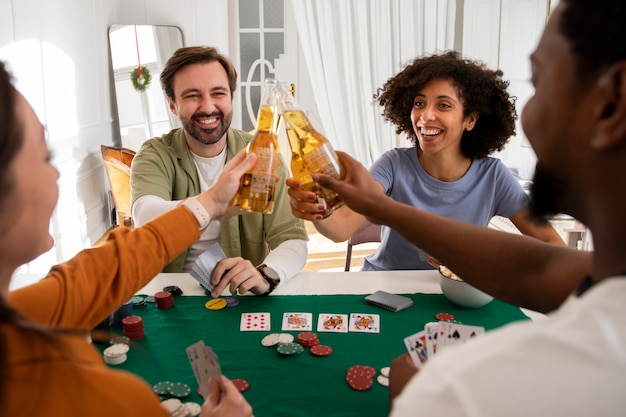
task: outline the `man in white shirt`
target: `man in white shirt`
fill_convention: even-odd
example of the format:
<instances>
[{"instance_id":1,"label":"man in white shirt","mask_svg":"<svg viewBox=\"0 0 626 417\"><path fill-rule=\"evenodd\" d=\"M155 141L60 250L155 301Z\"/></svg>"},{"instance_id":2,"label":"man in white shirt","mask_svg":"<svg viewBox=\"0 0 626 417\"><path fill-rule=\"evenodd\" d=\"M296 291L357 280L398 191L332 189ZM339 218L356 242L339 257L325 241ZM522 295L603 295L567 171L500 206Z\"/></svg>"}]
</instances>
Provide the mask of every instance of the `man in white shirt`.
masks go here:
<instances>
[{"instance_id":1,"label":"man in white shirt","mask_svg":"<svg viewBox=\"0 0 626 417\"><path fill-rule=\"evenodd\" d=\"M236 87L237 74L231 62L214 48L200 46L179 48L168 61L161 75L161 83L171 111L180 118L183 127L146 141L133 159L131 174L132 217L135 224L140 225L209 188L222 170L225 163L247 145L252 136L246 132L230 127L232 119L232 95ZM276 183L274 210L272 214L252 214L234 217L223 222L209 221L202 232L201 239L166 267L163 272L189 272L200 254L217 241L227 256L215 269L211 280L216 286L212 293L215 298L227 287L234 293L252 292L259 295L267 295L280 283L290 279L305 265L307 254L307 235L302 221L291 214L285 184L288 170L281 158L278 174L280 178Z\"/></svg>"},{"instance_id":2,"label":"man in white shirt","mask_svg":"<svg viewBox=\"0 0 626 417\"><path fill-rule=\"evenodd\" d=\"M344 182L320 175L313 176L321 185L336 190L347 205L373 222L390 226L471 283L503 300L552 312L545 320L513 324L447 349L431 359L418 371L406 354L392 361L390 380L391 417L418 415L495 417L528 416L623 416L626 412L626 309L626 106L626 2L611 0L561 0L547 23L546 29L531 59L535 93L525 106L522 116L523 127L537 155L538 162L532 189L533 215L570 214L589 227L594 237L593 254L545 244L539 241L442 218L394 201L379 192L367 170L352 158L340 153L347 172ZM579 276L589 269L590 277Z\"/></svg>"}]
</instances>

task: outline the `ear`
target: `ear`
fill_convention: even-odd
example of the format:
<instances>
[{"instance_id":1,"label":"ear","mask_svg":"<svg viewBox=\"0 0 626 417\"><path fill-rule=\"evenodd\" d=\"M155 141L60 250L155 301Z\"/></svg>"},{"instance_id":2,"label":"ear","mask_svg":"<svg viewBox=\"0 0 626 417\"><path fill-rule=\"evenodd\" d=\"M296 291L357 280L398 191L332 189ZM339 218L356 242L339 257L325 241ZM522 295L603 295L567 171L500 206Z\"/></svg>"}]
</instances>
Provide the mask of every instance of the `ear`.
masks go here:
<instances>
[{"instance_id":1,"label":"ear","mask_svg":"<svg viewBox=\"0 0 626 417\"><path fill-rule=\"evenodd\" d=\"M626 61L621 61L611 66L598 80L598 87L600 91L601 98L599 104L594 113L597 124L591 139L591 144L594 148L602 150L610 149L626 141Z\"/></svg>"},{"instance_id":2,"label":"ear","mask_svg":"<svg viewBox=\"0 0 626 417\"><path fill-rule=\"evenodd\" d=\"M466 122L465 129L465 130L470 131L473 129L478 119L478 113L474 112L467 116L465 121Z\"/></svg>"},{"instance_id":3,"label":"ear","mask_svg":"<svg viewBox=\"0 0 626 417\"><path fill-rule=\"evenodd\" d=\"M177 116L178 114L176 104L172 99L168 98L167 100L169 108L172 113L173 114Z\"/></svg>"}]
</instances>

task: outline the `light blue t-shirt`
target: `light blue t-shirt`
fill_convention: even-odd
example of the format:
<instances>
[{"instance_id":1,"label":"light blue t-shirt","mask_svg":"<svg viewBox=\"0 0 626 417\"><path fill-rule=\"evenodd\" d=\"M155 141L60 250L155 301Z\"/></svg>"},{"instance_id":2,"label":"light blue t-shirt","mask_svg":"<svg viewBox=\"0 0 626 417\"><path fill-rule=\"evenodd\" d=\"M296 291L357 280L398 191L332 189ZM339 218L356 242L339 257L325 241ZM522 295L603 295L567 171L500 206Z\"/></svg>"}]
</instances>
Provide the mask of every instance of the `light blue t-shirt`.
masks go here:
<instances>
[{"instance_id":1,"label":"light blue t-shirt","mask_svg":"<svg viewBox=\"0 0 626 417\"><path fill-rule=\"evenodd\" d=\"M472 161L470 168L462 178L453 182L442 182L430 176L420 164L415 146L410 148L396 148L386 152L370 167L370 172L376 180L382 184L387 195L395 200L436 214L486 227L493 216L498 215L508 218L528 204L529 198L513 175L499 159L489 157ZM381 232L381 244L375 253L365 258L362 270L408 270L433 269L427 262L427 254L406 240L399 234L388 227L383 226Z\"/></svg>"}]
</instances>

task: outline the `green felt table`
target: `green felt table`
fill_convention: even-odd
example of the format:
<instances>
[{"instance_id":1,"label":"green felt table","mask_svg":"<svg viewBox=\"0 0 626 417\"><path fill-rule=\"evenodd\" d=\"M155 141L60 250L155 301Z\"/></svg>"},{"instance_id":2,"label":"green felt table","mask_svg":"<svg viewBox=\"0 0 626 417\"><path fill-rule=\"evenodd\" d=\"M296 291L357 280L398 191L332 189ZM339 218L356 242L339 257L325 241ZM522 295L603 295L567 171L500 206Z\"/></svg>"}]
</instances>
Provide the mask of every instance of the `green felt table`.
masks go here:
<instances>
[{"instance_id":1,"label":"green felt table","mask_svg":"<svg viewBox=\"0 0 626 417\"><path fill-rule=\"evenodd\" d=\"M154 303L142 308L136 308L133 313L143 318L146 337L133 345L124 364L110 366L132 372L142 377L151 385L161 381L184 382L192 388L192 395L182 400L203 403L197 392L198 386L184 349L201 339L218 355L223 374L232 379L241 378L249 381L249 389L243 393L253 408L255 417L276 416L385 416L389 413L388 389L375 382L372 388L366 391L354 391L345 382L346 370L353 365L369 365L378 370L406 351L403 342L404 338L423 329L425 323L435 321L435 314L441 312L452 313L458 322L483 326L488 331L514 321L529 319L519 308L494 300L483 308L474 310L457 308L441 294L408 294L415 306L399 312L391 312L366 303L363 295L303 295L260 297L240 297L240 305L216 311L207 310L203 305L211 298L207 296L187 296L175 297L175 307L165 310L157 309ZM263 347L260 340L269 333L281 332L282 318L284 312L311 312L313 316L313 330L317 329L317 319L319 313L375 313L380 315L380 333L318 333L321 343L333 347L334 353L326 357L313 356L307 349L301 355L285 356L278 353L275 347ZM251 312L271 312L271 331L240 332L241 314ZM107 346L99 345L101 351ZM289 332L296 336L298 332Z\"/></svg>"}]
</instances>

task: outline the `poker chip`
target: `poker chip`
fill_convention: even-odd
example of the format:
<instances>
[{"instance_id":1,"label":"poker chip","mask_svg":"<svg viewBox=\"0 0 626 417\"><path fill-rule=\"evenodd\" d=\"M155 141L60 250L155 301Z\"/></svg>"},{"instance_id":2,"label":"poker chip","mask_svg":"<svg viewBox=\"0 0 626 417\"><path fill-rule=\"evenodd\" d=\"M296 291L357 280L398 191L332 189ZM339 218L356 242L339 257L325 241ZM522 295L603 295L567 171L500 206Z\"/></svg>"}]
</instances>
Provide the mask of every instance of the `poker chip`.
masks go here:
<instances>
[{"instance_id":1,"label":"poker chip","mask_svg":"<svg viewBox=\"0 0 626 417\"><path fill-rule=\"evenodd\" d=\"M168 394L173 397L179 398L183 398L188 396L191 392L191 388L187 384L180 382L174 382L169 384L167 388Z\"/></svg>"},{"instance_id":2,"label":"poker chip","mask_svg":"<svg viewBox=\"0 0 626 417\"><path fill-rule=\"evenodd\" d=\"M156 301L154 296L149 296L151 295L145 297L146 304L147 303L155 303Z\"/></svg>"},{"instance_id":3,"label":"poker chip","mask_svg":"<svg viewBox=\"0 0 626 417\"><path fill-rule=\"evenodd\" d=\"M169 381L163 381L156 383L153 387L153 391L157 394L161 396L165 396L169 395L169 388L173 383Z\"/></svg>"},{"instance_id":4,"label":"poker chip","mask_svg":"<svg viewBox=\"0 0 626 417\"><path fill-rule=\"evenodd\" d=\"M382 369L381 367L380 374L383 376L389 378L390 372L390 367L383 367Z\"/></svg>"},{"instance_id":5,"label":"poker chip","mask_svg":"<svg viewBox=\"0 0 626 417\"><path fill-rule=\"evenodd\" d=\"M225 299L221 298L217 298L209 300L205 304L205 308L209 310L220 310L226 307L227 306L227 302Z\"/></svg>"},{"instance_id":6,"label":"poker chip","mask_svg":"<svg viewBox=\"0 0 626 417\"><path fill-rule=\"evenodd\" d=\"M142 318L139 316L128 316L122 319L123 333L131 340L139 340L144 338L145 336L144 324Z\"/></svg>"},{"instance_id":7,"label":"poker chip","mask_svg":"<svg viewBox=\"0 0 626 417\"><path fill-rule=\"evenodd\" d=\"M292 334L286 333L280 333L279 336L278 344L283 344L290 343L294 342L294 337Z\"/></svg>"},{"instance_id":8,"label":"poker chip","mask_svg":"<svg viewBox=\"0 0 626 417\"><path fill-rule=\"evenodd\" d=\"M167 291L161 291L154 294L155 301L156 303L156 307L159 309L168 309L174 306L174 302L173 297L171 292Z\"/></svg>"},{"instance_id":9,"label":"poker chip","mask_svg":"<svg viewBox=\"0 0 626 417\"><path fill-rule=\"evenodd\" d=\"M245 391L249 388L249 384L246 380L242 379L232 379L231 381L240 392L244 392Z\"/></svg>"},{"instance_id":10,"label":"poker chip","mask_svg":"<svg viewBox=\"0 0 626 417\"><path fill-rule=\"evenodd\" d=\"M439 313L435 314L435 318L440 321L450 321L454 320L455 316L450 313L440 312L442 313Z\"/></svg>"},{"instance_id":11,"label":"poker chip","mask_svg":"<svg viewBox=\"0 0 626 417\"><path fill-rule=\"evenodd\" d=\"M199 416L201 412L201 405L197 403L193 402L185 402L184 405L186 409L187 413L187 416L194 417Z\"/></svg>"},{"instance_id":12,"label":"poker chip","mask_svg":"<svg viewBox=\"0 0 626 417\"><path fill-rule=\"evenodd\" d=\"M226 302L226 306L229 307L234 307L240 304L238 298L234 297L227 297L225 298Z\"/></svg>"},{"instance_id":13,"label":"poker chip","mask_svg":"<svg viewBox=\"0 0 626 417\"><path fill-rule=\"evenodd\" d=\"M165 292L169 292L173 295L171 296L179 296L183 294L183 291L177 286L171 285L173 286L167 286L163 288L163 291Z\"/></svg>"},{"instance_id":14,"label":"poker chip","mask_svg":"<svg viewBox=\"0 0 626 417\"><path fill-rule=\"evenodd\" d=\"M312 354L316 356L328 356L332 354L333 350L330 346L318 344L311 347L310 352Z\"/></svg>"},{"instance_id":15,"label":"poker chip","mask_svg":"<svg viewBox=\"0 0 626 417\"><path fill-rule=\"evenodd\" d=\"M112 365L120 364L126 361L127 357L126 353L127 353L130 347L126 344L114 344L106 348L103 352L103 356L105 363Z\"/></svg>"},{"instance_id":16,"label":"poker chip","mask_svg":"<svg viewBox=\"0 0 626 417\"><path fill-rule=\"evenodd\" d=\"M110 344L114 345L115 344L124 344L129 345L130 343L130 338L126 336L115 336L110 339Z\"/></svg>"},{"instance_id":17,"label":"poker chip","mask_svg":"<svg viewBox=\"0 0 626 417\"><path fill-rule=\"evenodd\" d=\"M312 332L302 332L297 335L297 339L298 343L304 347L310 347L321 344L316 333Z\"/></svg>"},{"instance_id":18,"label":"poker chip","mask_svg":"<svg viewBox=\"0 0 626 417\"><path fill-rule=\"evenodd\" d=\"M145 297L137 295L136 295L131 298L131 303L132 301L133 308L142 308L146 306L147 304Z\"/></svg>"},{"instance_id":19,"label":"poker chip","mask_svg":"<svg viewBox=\"0 0 626 417\"><path fill-rule=\"evenodd\" d=\"M274 346L278 344L281 336L281 334L276 333L272 333L268 335L267 335L261 340L261 344L266 347L270 347Z\"/></svg>"},{"instance_id":20,"label":"poker chip","mask_svg":"<svg viewBox=\"0 0 626 417\"><path fill-rule=\"evenodd\" d=\"M165 400L161 401L161 405L168 413L170 417L186 417L189 415L188 411L188 407L184 404L177 398L170 398Z\"/></svg>"},{"instance_id":21,"label":"poker chip","mask_svg":"<svg viewBox=\"0 0 626 417\"><path fill-rule=\"evenodd\" d=\"M279 344L277 348L277 350L280 354L288 356L295 355L302 353L304 349L300 344L296 343L285 343L283 344Z\"/></svg>"},{"instance_id":22,"label":"poker chip","mask_svg":"<svg viewBox=\"0 0 626 417\"><path fill-rule=\"evenodd\" d=\"M389 379L388 377L381 374L382 375L378 375L377 380L377 381L380 385L388 387L389 385Z\"/></svg>"},{"instance_id":23,"label":"poker chip","mask_svg":"<svg viewBox=\"0 0 626 417\"><path fill-rule=\"evenodd\" d=\"M352 389L359 391L364 391L370 389L373 385L373 378L377 373L375 369L369 366L363 365L354 365L347 370L346 376L345 380Z\"/></svg>"}]
</instances>

